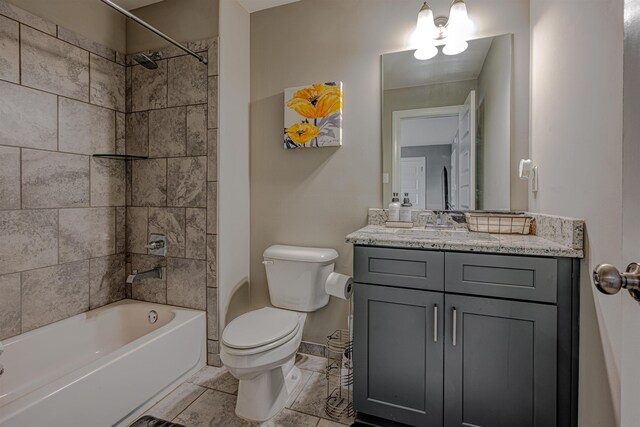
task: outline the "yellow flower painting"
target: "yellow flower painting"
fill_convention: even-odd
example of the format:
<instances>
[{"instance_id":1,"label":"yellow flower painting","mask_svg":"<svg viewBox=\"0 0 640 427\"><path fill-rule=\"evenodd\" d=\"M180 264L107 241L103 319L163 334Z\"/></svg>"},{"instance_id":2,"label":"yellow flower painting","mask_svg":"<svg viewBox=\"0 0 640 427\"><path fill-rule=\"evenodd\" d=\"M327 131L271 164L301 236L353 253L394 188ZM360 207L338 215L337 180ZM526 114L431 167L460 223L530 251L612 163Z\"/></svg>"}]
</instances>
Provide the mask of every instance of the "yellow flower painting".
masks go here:
<instances>
[{"instance_id":1,"label":"yellow flower painting","mask_svg":"<svg viewBox=\"0 0 640 427\"><path fill-rule=\"evenodd\" d=\"M330 82L285 89L285 105L284 148L289 149L304 147L342 146L342 82Z\"/></svg>"}]
</instances>

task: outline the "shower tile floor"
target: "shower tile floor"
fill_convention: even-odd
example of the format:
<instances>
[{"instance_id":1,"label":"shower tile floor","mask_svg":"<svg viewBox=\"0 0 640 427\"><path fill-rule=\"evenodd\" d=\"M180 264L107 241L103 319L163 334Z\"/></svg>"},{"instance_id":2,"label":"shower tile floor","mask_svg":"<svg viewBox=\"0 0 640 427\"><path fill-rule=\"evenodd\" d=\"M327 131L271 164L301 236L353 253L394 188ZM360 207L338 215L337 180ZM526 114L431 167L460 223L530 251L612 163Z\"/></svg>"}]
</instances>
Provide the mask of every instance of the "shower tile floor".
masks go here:
<instances>
[{"instance_id":1,"label":"shower tile floor","mask_svg":"<svg viewBox=\"0 0 640 427\"><path fill-rule=\"evenodd\" d=\"M337 422L329 419L324 411L324 400L327 390L326 378L322 372L326 364L326 358L303 354L297 354L296 365L301 369L302 377L300 384L292 394L284 410L272 419L261 424L251 423L236 416L235 407L238 388L238 381L229 374L225 368L206 366L174 390L149 410L145 415L150 415L189 427L243 427L247 426L284 427L341 427L352 424L353 419L342 419Z\"/></svg>"}]
</instances>

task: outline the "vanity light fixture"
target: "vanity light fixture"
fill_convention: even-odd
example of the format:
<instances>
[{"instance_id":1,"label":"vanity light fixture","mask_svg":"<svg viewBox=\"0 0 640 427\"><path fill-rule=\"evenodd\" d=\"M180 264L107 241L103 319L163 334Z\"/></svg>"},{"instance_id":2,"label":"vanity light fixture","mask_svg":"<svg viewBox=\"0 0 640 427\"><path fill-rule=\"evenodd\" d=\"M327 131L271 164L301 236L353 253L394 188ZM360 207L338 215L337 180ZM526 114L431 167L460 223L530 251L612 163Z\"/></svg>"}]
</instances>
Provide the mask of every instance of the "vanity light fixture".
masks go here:
<instances>
[{"instance_id":1,"label":"vanity light fixture","mask_svg":"<svg viewBox=\"0 0 640 427\"><path fill-rule=\"evenodd\" d=\"M414 55L415 59L423 60L430 59L437 55L438 50L434 42L446 39L446 43L442 50L445 55L455 55L463 52L468 48L467 38L474 28L474 24L469 18L464 0L453 0L450 10L449 18L441 16L434 19L433 11L425 1L419 12L415 35L419 41L419 46Z\"/></svg>"},{"instance_id":2,"label":"vanity light fixture","mask_svg":"<svg viewBox=\"0 0 640 427\"><path fill-rule=\"evenodd\" d=\"M433 40L436 39L438 35L438 30L435 25L433 11L425 1L418 14L418 18L417 22L415 35L420 44L418 49L414 53L414 58L421 60L426 60L435 57L438 52Z\"/></svg>"}]
</instances>

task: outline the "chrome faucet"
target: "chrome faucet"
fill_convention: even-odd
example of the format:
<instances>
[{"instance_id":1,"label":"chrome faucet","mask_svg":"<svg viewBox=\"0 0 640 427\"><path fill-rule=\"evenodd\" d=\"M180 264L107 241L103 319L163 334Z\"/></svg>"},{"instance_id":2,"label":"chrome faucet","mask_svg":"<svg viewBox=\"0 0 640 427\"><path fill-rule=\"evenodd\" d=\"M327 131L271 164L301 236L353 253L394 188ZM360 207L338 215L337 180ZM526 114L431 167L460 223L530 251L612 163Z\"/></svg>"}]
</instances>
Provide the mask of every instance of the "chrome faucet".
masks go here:
<instances>
[{"instance_id":1,"label":"chrome faucet","mask_svg":"<svg viewBox=\"0 0 640 427\"><path fill-rule=\"evenodd\" d=\"M162 279L162 267L156 267L152 269L144 272L139 272L136 270L133 271L133 274L129 275L126 281L129 284L149 278L157 278Z\"/></svg>"},{"instance_id":2,"label":"chrome faucet","mask_svg":"<svg viewBox=\"0 0 640 427\"><path fill-rule=\"evenodd\" d=\"M434 212L423 213L419 215L427 217L425 228L428 229L451 229L455 227L449 223L449 219L448 214L444 211L432 211Z\"/></svg>"}]
</instances>

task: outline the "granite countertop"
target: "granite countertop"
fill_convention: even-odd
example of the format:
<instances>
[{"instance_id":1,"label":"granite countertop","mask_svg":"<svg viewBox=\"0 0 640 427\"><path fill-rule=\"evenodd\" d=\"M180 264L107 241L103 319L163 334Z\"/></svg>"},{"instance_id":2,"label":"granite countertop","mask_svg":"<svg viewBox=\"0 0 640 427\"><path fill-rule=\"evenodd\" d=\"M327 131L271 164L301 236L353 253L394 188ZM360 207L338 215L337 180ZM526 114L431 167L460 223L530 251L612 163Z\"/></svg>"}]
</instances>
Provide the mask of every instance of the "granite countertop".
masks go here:
<instances>
[{"instance_id":1,"label":"granite countertop","mask_svg":"<svg viewBox=\"0 0 640 427\"><path fill-rule=\"evenodd\" d=\"M346 242L358 245L441 250L505 254L579 258L583 258L583 221L559 217L544 217L536 215L538 226L537 235L511 235L470 232L465 229L447 230L426 229L422 226L417 226L411 229L388 228L378 221L371 219L380 214L379 210L370 210L369 225L346 236Z\"/></svg>"}]
</instances>

